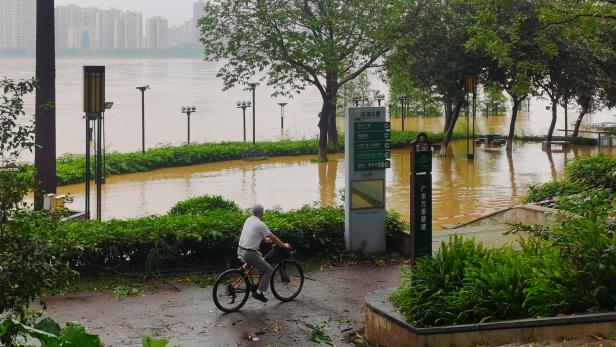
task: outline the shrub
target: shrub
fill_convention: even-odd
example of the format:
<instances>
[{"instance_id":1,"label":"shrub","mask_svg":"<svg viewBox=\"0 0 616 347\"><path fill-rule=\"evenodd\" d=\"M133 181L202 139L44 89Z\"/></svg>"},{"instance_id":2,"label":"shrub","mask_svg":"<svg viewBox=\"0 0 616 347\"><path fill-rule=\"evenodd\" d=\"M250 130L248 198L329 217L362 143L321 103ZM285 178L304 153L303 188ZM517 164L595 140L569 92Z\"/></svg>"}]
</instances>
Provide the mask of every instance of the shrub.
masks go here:
<instances>
[{"instance_id":1,"label":"shrub","mask_svg":"<svg viewBox=\"0 0 616 347\"><path fill-rule=\"evenodd\" d=\"M616 159L614 158L602 155L589 158L579 159L573 162L566 167L566 175L571 181L578 182L587 187L608 189L616 193Z\"/></svg>"},{"instance_id":2,"label":"shrub","mask_svg":"<svg viewBox=\"0 0 616 347\"><path fill-rule=\"evenodd\" d=\"M467 324L493 320L521 318L556 314L562 311L570 300L574 297L569 289L573 282L573 271L567 268L565 261L560 257L558 248L544 241L533 239L521 242L522 251L507 247L486 250L472 239L464 239L460 236L452 236L447 243L443 243L435 258L421 258L414 269L408 268L403 271L400 288L391 297L392 302L416 324L422 326Z\"/></svg>"},{"instance_id":3,"label":"shrub","mask_svg":"<svg viewBox=\"0 0 616 347\"><path fill-rule=\"evenodd\" d=\"M173 207L171 209L169 213L171 215L199 215L206 214L215 210L240 211L239 207L235 202L228 200L221 196L211 196L207 195L205 196L197 197L179 202Z\"/></svg>"},{"instance_id":4,"label":"shrub","mask_svg":"<svg viewBox=\"0 0 616 347\"><path fill-rule=\"evenodd\" d=\"M163 216L154 216L131 220L116 220L101 222L94 221L84 222L77 221L66 223L61 226L57 236L75 246L66 251L66 255L76 269L83 273L93 274L111 268L120 271L151 271L164 267L181 266L187 264L211 264L234 258L241 229L248 213L239 209L236 204L218 197L209 197L205 196L179 203L172 209L175 213ZM344 251L344 212L341 208L327 207L307 207L285 212L278 210L266 210L263 219L272 231L286 241L292 244L299 253L305 255L317 255ZM389 214L386 233L393 235L403 232L403 224L399 219L399 214Z\"/></svg>"},{"instance_id":5,"label":"shrub","mask_svg":"<svg viewBox=\"0 0 616 347\"><path fill-rule=\"evenodd\" d=\"M477 323L482 321L524 318L616 309L616 226L613 206L616 196L608 190L592 189L577 194L562 198L557 203L558 207L566 212L561 214L561 221L555 226L540 229L524 228L519 230L530 232L530 237L519 240L520 250L508 247L485 250L471 240L462 240L460 236L453 236L447 243L443 243L435 258L423 258L418 260L416 268L403 270L400 288L391 297L392 302L416 324L426 326L451 324Z\"/></svg>"},{"instance_id":6,"label":"shrub","mask_svg":"<svg viewBox=\"0 0 616 347\"><path fill-rule=\"evenodd\" d=\"M569 163L565 170L565 176L563 179L535 185L529 186L529 194L522 201L527 203L541 201L553 198L577 194L590 189L603 189L612 192L616 192L616 159L602 155L594 157L579 159Z\"/></svg>"},{"instance_id":7,"label":"shrub","mask_svg":"<svg viewBox=\"0 0 616 347\"><path fill-rule=\"evenodd\" d=\"M69 267L64 258L64 254L68 248L65 242L59 242L54 236L57 226L57 217L25 211L12 214L12 220L6 223L0 233L0 314L6 312L21 319L24 317L31 301L38 297L44 290L53 292L66 286L75 274Z\"/></svg>"},{"instance_id":8,"label":"shrub","mask_svg":"<svg viewBox=\"0 0 616 347\"><path fill-rule=\"evenodd\" d=\"M529 192L527 196L523 200L523 202L527 203L544 201L555 197L568 196L566 195L576 194L580 192L584 189L583 185L579 183L566 180L555 180L548 183L532 185L528 188Z\"/></svg>"}]
</instances>

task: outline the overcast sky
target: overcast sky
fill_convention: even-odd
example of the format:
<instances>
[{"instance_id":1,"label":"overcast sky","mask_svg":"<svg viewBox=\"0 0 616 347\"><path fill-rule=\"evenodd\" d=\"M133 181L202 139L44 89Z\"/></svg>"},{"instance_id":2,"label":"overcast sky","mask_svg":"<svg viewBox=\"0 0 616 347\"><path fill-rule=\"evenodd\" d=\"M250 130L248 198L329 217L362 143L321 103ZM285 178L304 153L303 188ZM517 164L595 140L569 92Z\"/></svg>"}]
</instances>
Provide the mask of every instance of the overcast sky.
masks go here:
<instances>
[{"instance_id":1,"label":"overcast sky","mask_svg":"<svg viewBox=\"0 0 616 347\"><path fill-rule=\"evenodd\" d=\"M118 9L135 11L143 13L145 23L145 18L155 16L163 16L168 19L170 25L177 25L192 17L192 4L197 0L55 0L55 5L59 6L72 4L84 7L90 7L107 8L114 7Z\"/></svg>"}]
</instances>

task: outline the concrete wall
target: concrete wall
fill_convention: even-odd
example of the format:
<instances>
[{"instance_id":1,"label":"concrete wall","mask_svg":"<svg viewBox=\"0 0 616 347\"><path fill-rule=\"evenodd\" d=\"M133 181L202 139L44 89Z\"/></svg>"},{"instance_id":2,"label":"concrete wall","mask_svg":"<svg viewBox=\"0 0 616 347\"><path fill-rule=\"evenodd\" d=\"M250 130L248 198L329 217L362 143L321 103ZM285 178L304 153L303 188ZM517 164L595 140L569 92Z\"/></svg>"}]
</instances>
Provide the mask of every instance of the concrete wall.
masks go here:
<instances>
[{"instance_id":1,"label":"concrete wall","mask_svg":"<svg viewBox=\"0 0 616 347\"><path fill-rule=\"evenodd\" d=\"M616 336L616 313L607 313L535 319L527 319L502 322L480 323L482 324L431 328L417 328L408 324L405 319L388 301L390 290L371 293L366 298L366 340L373 346L392 346L403 347L407 346L442 347L460 347L486 345L501 345L515 343L526 343L550 340L585 340L590 336L600 336L605 337Z\"/></svg>"},{"instance_id":2,"label":"concrete wall","mask_svg":"<svg viewBox=\"0 0 616 347\"><path fill-rule=\"evenodd\" d=\"M523 205L509 208L486 215L472 221L458 225L454 228L470 227L487 225L502 224L516 225L520 224L534 226L532 225L546 226L550 226L556 223L556 217L559 210L556 209L533 205Z\"/></svg>"}]
</instances>

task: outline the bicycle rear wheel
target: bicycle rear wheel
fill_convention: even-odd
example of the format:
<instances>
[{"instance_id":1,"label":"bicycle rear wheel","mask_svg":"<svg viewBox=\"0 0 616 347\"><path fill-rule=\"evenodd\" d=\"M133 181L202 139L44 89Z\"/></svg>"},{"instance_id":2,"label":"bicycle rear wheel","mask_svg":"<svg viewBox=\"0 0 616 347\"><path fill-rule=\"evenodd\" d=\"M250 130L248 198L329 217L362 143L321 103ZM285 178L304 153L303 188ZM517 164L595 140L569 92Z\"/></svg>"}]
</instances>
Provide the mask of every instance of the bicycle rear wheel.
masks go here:
<instances>
[{"instance_id":1,"label":"bicycle rear wheel","mask_svg":"<svg viewBox=\"0 0 616 347\"><path fill-rule=\"evenodd\" d=\"M292 300L297 297L303 288L304 280L304 275L302 267L296 262L292 260L284 260L275 267L270 283L273 295L279 300L284 302Z\"/></svg>"},{"instance_id":2,"label":"bicycle rear wheel","mask_svg":"<svg viewBox=\"0 0 616 347\"><path fill-rule=\"evenodd\" d=\"M237 311L245 304L248 299L250 290L250 283L247 277L244 276L244 272L233 268L232 270L228 270L221 274L216 281L213 288L213 298L216 306L222 311L228 313Z\"/></svg>"}]
</instances>

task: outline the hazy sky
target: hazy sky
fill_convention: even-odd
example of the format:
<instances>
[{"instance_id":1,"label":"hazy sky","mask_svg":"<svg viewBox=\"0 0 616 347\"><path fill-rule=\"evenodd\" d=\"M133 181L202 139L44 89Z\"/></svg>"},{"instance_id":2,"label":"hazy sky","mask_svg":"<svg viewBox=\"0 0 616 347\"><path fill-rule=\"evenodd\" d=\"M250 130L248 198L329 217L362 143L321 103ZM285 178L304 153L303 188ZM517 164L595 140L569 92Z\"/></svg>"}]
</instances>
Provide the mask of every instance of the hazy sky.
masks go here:
<instances>
[{"instance_id":1,"label":"hazy sky","mask_svg":"<svg viewBox=\"0 0 616 347\"><path fill-rule=\"evenodd\" d=\"M56 6L67 5L72 4L84 7L91 7L107 8L114 7L118 9L136 11L144 14L144 22L146 17L157 16L163 16L168 19L170 25L177 25L192 17L192 4L197 0L55 0Z\"/></svg>"}]
</instances>

